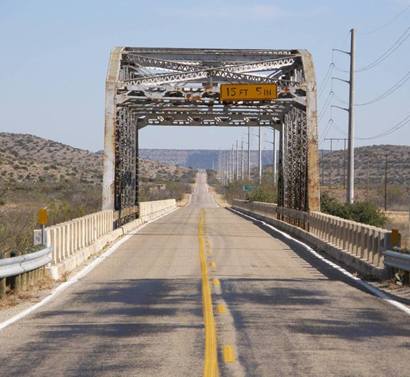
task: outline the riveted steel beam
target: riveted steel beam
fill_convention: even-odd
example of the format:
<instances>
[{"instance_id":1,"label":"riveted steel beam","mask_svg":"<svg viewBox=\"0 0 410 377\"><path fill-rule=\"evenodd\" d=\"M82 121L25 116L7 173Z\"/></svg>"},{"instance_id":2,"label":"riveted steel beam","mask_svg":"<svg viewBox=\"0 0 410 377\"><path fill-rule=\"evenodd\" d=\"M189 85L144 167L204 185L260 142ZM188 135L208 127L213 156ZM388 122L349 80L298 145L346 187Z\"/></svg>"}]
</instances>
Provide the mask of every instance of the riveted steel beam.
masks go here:
<instances>
[{"instance_id":1,"label":"riveted steel beam","mask_svg":"<svg viewBox=\"0 0 410 377\"><path fill-rule=\"evenodd\" d=\"M269 126L281 131L280 170L278 189L278 202L286 207L304 210L319 210L319 179L317 147L316 85L311 55L303 50L257 50L138 48L125 47L114 49L111 56L106 85L106 111L105 134L103 207L112 209L133 207L138 201L138 129L148 126L218 126L222 127ZM276 82L279 89L279 99L272 101L257 101L224 103L219 100L220 84L229 82L244 83L257 83Z\"/></svg>"}]
</instances>

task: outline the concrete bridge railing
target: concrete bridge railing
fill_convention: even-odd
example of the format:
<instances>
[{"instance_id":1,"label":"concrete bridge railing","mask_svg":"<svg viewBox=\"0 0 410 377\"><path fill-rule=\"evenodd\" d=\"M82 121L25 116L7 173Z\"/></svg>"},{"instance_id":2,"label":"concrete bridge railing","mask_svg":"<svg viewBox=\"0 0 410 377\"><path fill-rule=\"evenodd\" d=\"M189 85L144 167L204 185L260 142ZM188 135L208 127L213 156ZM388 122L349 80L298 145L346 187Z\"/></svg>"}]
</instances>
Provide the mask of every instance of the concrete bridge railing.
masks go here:
<instances>
[{"instance_id":1,"label":"concrete bridge railing","mask_svg":"<svg viewBox=\"0 0 410 377\"><path fill-rule=\"evenodd\" d=\"M53 278L57 279L63 274L71 271L80 265L91 256L98 253L107 245L115 240L119 237L132 231L142 224L155 219L177 208L175 199L169 199L150 202L144 202L140 203L139 212L140 217L136 220L130 222L114 230L114 225L117 214L113 211L109 210L105 210L45 228L45 242L46 246L51 248L52 252L52 258L50 271ZM35 239L40 239L40 230L35 230Z\"/></svg>"},{"instance_id":2,"label":"concrete bridge railing","mask_svg":"<svg viewBox=\"0 0 410 377\"><path fill-rule=\"evenodd\" d=\"M384 229L343 219L319 212L311 212L308 217L308 230L319 238L336 246L378 267L383 267L384 263L384 256L383 252L390 249L391 231Z\"/></svg>"},{"instance_id":3,"label":"concrete bridge railing","mask_svg":"<svg viewBox=\"0 0 410 377\"><path fill-rule=\"evenodd\" d=\"M52 247L52 263L57 264L68 258L78 251L95 243L100 238L113 230L114 212L109 210L105 210L58 224L45 228L47 245Z\"/></svg>"},{"instance_id":4,"label":"concrete bridge railing","mask_svg":"<svg viewBox=\"0 0 410 377\"><path fill-rule=\"evenodd\" d=\"M275 224L284 230L297 235L314 244L324 251L329 251L333 257L357 268L363 273L381 277L386 274L384 266L384 252L391 248L391 231L325 214L320 212L306 212L280 207L273 203L251 202L243 200L233 200L233 207L265 218L274 220ZM321 241L315 243L315 239Z\"/></svg>"}]
</instances>

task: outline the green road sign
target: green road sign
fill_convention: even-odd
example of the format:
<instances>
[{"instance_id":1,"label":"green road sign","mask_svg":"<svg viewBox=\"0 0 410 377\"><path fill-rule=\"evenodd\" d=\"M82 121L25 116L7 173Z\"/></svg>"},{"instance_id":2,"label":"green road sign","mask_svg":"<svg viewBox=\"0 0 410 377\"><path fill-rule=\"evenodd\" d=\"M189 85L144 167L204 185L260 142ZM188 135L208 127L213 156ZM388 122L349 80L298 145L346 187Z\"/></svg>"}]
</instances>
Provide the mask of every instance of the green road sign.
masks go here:
<instances>
[{"instance_id":1,"label":"green road sign","mask_svg":"<svg viewBox=\"0 0 410 377\"><path fill-rule=\"evenodd\" d=\"M255 187L254 185L248 184L244 184L242 188L244 192L251 192Z\"/></svg>"}]
</instances>

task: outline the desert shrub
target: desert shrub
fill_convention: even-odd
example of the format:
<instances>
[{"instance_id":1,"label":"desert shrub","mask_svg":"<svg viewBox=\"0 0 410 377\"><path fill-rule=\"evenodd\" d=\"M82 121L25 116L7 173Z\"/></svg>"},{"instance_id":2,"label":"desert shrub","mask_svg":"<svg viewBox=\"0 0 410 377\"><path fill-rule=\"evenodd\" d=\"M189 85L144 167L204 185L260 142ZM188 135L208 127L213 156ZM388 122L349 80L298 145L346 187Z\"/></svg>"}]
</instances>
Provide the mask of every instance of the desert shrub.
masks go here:
<instances>
[{"instance_id":1,"label":"desert shrub","mask_svg":"<svg viewBox=\"0 0 410 377\"><path fill-rule=\"evenodd\" d=\"M29 211L25 209L19 209L0 214L0 253L7 256L12 251L24 252L32 247L33 235L33 230L35 226L35 214L33 211Z\"/></svg>"},{"instance_id":2,"label":"desert shrub","mask_svg":"<svg viewBox=\"0 0 410 377\"><path fill-rule=\"evenodd\" d=\"M276 193L271 189L266 189L268 188L261 186L256 187L254 190L247 194L247 199L251 201L268 202L272 203L276 201Z\"/></svg>"},{"instance_id":3,"label":"desert shrub","mask_svg":"<svg viewBox=\"0 0 410 377\"><path fill-rule=\"evenodd\" d=\"M327 192L321 194L320 200L321 210L322 212L327 213L331 215L347 219L349 218L349 214L348 207L344 204L340 202L335 198L330 196Z\"/></svg>"},{"instance_id":4,"label":"desert shrub","mask_svg":"<svg viewBox=\"0 0 410 377\"><path fill-rule=\"evenodd\" d=\"M323 193L321 196L321 211L329 214L335 216L351 220L378 227L383 227L387 220L386 216L382 212L375 204L366 201L358 202L352 204L339 202L338 200L332 197L327 193Z\"/></svg>"},{"instance_id":5,"label":"desert shrub","mask_svg":"<svg viewBox=\"0 0 410 377\"><path fill-rule=\"evenodd\" d=\"M246 199L246 194L243 190L242 187L242 183L238 182L230 182L227 186L222 187L218 190L217 188L217 191L224 195L225 199L228 203L232 203L233 199Z\"/></svg>"}]
</instances>

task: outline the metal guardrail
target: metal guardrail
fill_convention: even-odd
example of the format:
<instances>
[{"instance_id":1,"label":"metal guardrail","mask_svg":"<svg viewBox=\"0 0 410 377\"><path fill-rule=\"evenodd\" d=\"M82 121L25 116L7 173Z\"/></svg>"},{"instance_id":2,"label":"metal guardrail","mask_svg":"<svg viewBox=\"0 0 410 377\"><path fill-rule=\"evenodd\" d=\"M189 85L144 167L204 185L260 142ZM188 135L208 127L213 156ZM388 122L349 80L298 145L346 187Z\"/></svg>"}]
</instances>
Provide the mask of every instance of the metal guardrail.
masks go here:
<instances>
[{"instance_id":1,"label":"metal guardrail","mask_svg":"<svg viewBox=\"0 0 410 377\"><path fill-rule=\"evenodd\" d=\"M25 290L30 286L34 285L36 280L41 280L44 275L46 265L52 261L52 256L51 247L47 247L36 252L30 253L24 255L0 259L0 298L6 294L8 285L12 291L13 290L17 292L21 289Z\"/></svg>"},{"instance_id":2,"label":"metal guardrail","mask_svg":"<svg viewBox=\"0 0 410 377\"><path fill-rule=\"evenodd\" d=\"M403 253L389 250L384 251L384 262L387 266L397 268L401 270L408 271L410 272L410 254Z\"/></svg>"},{"instance_id":3,"label":"metal guardrail","mask_svg":"<svg viewBox=\"0 0 410 377\"><path fill-rule=\"evenodd\" d=\"M49 247L39 251L19 256L2 259L0 259L0 278L4 278L14 276L35 270L46 265L51 262L51 248Z\"/></svg>"}]
</instances>

